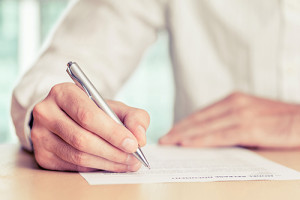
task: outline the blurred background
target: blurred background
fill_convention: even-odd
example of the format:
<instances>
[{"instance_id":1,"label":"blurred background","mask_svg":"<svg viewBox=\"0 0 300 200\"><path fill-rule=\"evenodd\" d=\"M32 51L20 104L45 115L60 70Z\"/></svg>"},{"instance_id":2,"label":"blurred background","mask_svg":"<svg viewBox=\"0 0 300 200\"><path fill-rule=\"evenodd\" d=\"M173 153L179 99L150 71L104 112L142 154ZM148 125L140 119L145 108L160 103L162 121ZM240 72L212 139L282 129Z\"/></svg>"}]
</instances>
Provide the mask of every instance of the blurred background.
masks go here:
<instances>
[{"instance_id":1,"label":"blurred background","mask_svg":"<svg viewBox=\"0 0 300 200\"><path fill-rule=\"evenodd\" d=\"M13 87L15 86L22 75L31 65L38 55L40 49L65 9L72 0L0 0L0 143L14 143L18 141L10 118L10 104ZM163 32L159 34L158 39L146 52L138 68L130 79L124 86L116 97L116 99L122 101L131 106L142 108L149 112L151 119L150 127L147 133L147 138L150 143L156 142L159 137L168 131L172 124L173 118L174 92L174 88L171 65L168 50L168 35Z\"/></svg>"}]
</instances>

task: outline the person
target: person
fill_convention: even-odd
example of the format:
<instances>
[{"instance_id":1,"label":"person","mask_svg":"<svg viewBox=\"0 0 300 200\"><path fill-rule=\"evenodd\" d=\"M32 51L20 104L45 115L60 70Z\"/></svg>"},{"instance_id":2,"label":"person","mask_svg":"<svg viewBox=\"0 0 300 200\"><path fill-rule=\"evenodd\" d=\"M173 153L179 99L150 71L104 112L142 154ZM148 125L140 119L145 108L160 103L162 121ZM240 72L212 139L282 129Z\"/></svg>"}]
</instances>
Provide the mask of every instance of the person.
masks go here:
<instances>
[{"instance_id":1,"label":"person","mask_svg":"<svg viewBox=\"0 0 300 200\"><path fill-rule=\"evenodd\" d=\"M137 66L145 49L154 42L158 33L163 30L167 30L170 37L170 48L176 88L174 126L158 143L165 145L177 145L187 147L205 147L236 146L266 148L300 148L300 142L300 83L300 19L300 6L298 1L254 1L180 0L130 0L126 1L108 0L80 0L73 3L66 13L48 45L33 66L23 77L13 92L11 113L18 137L24 148L34 152L36 160L41 167L52 170L82 171L105 170L117 172L136 171L142 165L130 154L147 143L145 133L149 125L149 116L146 111L128 106L120 102L109 100L109 104L124 123L126 128L115 123L100 110L96 106L79 87L72 83L65 72L66 63L71 60L80 63L99 91L108 99L112 98Z\"/></svg>"}]
</instances>

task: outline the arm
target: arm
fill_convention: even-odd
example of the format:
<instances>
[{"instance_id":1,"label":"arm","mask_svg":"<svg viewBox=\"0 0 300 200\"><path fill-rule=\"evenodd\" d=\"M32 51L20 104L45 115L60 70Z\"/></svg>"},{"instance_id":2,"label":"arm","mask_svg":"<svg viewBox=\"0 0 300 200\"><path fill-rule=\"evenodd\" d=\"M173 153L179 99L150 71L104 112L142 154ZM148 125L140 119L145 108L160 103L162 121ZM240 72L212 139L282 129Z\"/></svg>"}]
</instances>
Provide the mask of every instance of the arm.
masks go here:
<instances>
[{"instance_id":1,"label":"arm","mask_svg":"<svg viewBox=\"0 0 300 200\"><path fill-rule=\"evenodd\" d=\"M14 91L12 99L12 116L16 131L24 148L28 150L32 150L27 137L30 131L28 123L33 109L36 116L40 116L40 109L34 109L35 105L39 102L43 103L41 107L46 103L45 98L54 100L52 95L56 92L49 92L54 85L68 81L70 81L65 71L66 63L70 60L75 60L83 66L90 67L85 69L86 73L94 83L97 88L107 98L111 98L136 67L145 49L155 40L157 31L164 27L164 18L163 16L164 4L158 1L149 1L129 0L123 3L119 1L107 0L83 0L75 3L69 10L61 22L54 34L48 46L31 69L26 73L17 86ZM65 88L65 85L58 85L54 91Z\"/></svg>"}]
</instances>

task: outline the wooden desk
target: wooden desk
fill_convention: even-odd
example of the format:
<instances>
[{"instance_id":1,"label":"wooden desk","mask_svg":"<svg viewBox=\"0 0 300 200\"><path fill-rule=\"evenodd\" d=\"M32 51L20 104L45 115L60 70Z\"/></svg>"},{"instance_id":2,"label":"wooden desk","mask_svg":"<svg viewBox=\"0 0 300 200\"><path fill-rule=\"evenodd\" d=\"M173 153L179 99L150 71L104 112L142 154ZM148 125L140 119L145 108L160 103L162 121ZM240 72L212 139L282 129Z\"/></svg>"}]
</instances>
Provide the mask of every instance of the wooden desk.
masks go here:
<instances>
[{"instance_id":1,"label":"wooden desk","mask_svg":"<svg viewBox=\"0 0 300 200\"><path fill-rule=\"evenodd\" d=\"M148 184L124 185L105 185L91 186L77 173L58 172L39 169L36 164L32 155L20 149L18 145L5 144L0 146L0 200L44 200L48 199L55 200L75 200L80 199L84 200L91 199L103 200L112 199L144 200L151 199L157 200L198 199L212 199L224 200L241 199L245 200L249 199L296 200L300 200L300 181L256 181L193 183L170 183ZM300 171L300 150L294 151L257 151L257 153L267 158L294 169Z\"/></svg>"}]
</instances>

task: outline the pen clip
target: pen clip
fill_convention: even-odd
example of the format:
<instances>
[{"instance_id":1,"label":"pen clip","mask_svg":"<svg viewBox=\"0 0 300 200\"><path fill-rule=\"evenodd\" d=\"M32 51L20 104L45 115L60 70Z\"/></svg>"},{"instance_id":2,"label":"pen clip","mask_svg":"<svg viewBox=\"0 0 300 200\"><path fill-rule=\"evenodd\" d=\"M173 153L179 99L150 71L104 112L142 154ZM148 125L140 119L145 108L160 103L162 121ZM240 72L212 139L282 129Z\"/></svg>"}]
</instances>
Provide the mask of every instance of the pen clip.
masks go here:
<instances>
[{"instance_id":1,"label":"pen clip","mask_svg":"<svg viewBox=\"0 0 300 200\"><path fill-rule=\"evenodd\" d=\"M93 98L92 97L90 93L86 87L80 80L80 79L76 77L72 71L71 67L72 63L70 63L72 62L68 63L67 72L71 78L75 83L78 87L79 87L84 91L85 91L89 98Z\"/></svg>"}]
</instances>

